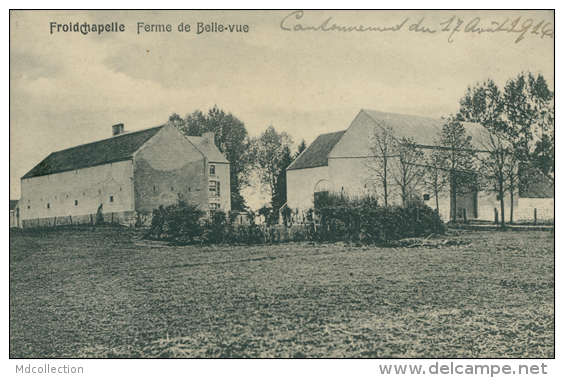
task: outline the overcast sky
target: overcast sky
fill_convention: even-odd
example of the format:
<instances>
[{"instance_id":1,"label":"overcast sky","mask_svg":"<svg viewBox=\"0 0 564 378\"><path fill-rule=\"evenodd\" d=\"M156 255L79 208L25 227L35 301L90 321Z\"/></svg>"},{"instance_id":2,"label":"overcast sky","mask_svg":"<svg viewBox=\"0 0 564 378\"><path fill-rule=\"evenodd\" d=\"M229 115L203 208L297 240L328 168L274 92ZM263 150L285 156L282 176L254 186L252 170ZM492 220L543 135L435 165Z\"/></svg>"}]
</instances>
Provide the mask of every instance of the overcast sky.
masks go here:
<instances>
[{"instance_id":1,"label":"overcast sky","mask_svg":"<svg viewBox=\"0 0 564 378\"><path fill-rule=\"evenodd\" d=\"M311 11L290 15L294 11L233 12L195 11L11 11L10 19L10 198L20 198L20 178L51 152L110 137L112 124L123 123L128 132L163 124L174 111L182 116L197 109L206 111L215 105L243 121L251 135L257 136L270 125L291 135L296 143L303 138L309 144L318 134L346 129L361 108L434 117L446 116L457 111L459 100L468 86L490 77L500 86L524 70L542 74L554 90L554 40L548 35L554 27L553 12L516 11L373 11L369 12ZM50 22L101 24L115 22L125 25L125 32L82 35L75 32L50 32ZM401 26L398 31L299 31L296 27L318 27L331 17L325 28L333 25L390 28ZM229 25L248 25L248 33L198 33L197 23ZM521 32L464 32L473 19L475 27L492 28L492 21L509 27L516 20L514 31L525 30L520 41ZM172 32L138 32L138 23L171 25ZM422 19L420 26L437 32L409 31ZM180 23L190 24L190 33L177 31ZM460 31L450 34L460 18ZM450 31L441 31L451 18Z\"/></svg>"}]
</instances>

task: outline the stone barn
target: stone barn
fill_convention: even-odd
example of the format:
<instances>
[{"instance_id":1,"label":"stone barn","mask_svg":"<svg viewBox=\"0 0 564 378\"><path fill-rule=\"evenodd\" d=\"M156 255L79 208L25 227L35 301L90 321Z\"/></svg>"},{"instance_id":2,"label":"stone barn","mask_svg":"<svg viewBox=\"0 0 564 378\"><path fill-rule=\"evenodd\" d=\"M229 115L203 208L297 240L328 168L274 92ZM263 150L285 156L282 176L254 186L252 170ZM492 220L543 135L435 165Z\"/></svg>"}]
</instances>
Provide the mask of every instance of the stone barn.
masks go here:
<instances>
[{"instance_id":1,"label":"stone barn","mask_svg":"<svg viewBox=\"0 0 564 378\"><path fill-rule=\"evenodd\" d=\"M20 219L23 227L31 227L70 224L93 223L102 216L105 221L131 224L148 218L154 209L176 203L180 195L207 212L219 209L227 211L231 210L230 187L230 164L214 144L214 133L206 133L199 137L185 136L172 122L164 125L136 132L125 133L123 124L113 125L111 138L52 153L21 178Z\"/></svg>"},{"instance_id":2,"label":"stone barn","mask_svg":"<svg viewBox=\"0 0 564 378\"><path fill-rule=\"evenodd\" d=\"M378 190L374 188L373 172L368 168L374 158L371 144L376 130L387 127L392 127L396 138L411 138L427 155L434 148L435 140L439 140L444 120L432 118L382 112L370 110L361 110L346 130L320 135L313 141L287 169L287 205L292 209L305 210L313 207L315 194L324 192L345 193L352 196L378 195ZM553 189L548 189L523 190L515 199L515 220L533 220L535 208L540 219L554 219L554 202ZM457 217L461 218L464 210L470 219L494 220L494 209L499 210L500 202L495 193L477 192L459 194L457 201ZM478 151L485 150L482 143L489 133L481 124L461 122L472 139L473 147ZM447 190L439 199L439 208L442 219L450 220L450 197ZM418 191L422 200L432 208L436 208L435 199L432 193L421 187ZM392 188L391 203L399 203L400 199L397 189ZM506 220L509 221L509 194L505 199Z\"/></svg>"}]
</instances>

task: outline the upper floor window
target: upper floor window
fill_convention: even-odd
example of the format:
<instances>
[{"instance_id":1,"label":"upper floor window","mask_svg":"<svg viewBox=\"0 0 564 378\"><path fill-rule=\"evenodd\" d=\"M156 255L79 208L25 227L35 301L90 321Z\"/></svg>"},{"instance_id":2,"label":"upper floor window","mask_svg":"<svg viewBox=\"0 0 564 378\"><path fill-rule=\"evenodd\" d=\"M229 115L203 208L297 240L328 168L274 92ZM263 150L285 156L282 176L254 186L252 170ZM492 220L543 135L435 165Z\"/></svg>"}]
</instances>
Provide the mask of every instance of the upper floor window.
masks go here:
<instances>
[{"instance_id":1,"label":"upper floor window","mask_svg":"<svg viewBox=\"0 0 564 378\"><path fill-rule=\"evenodd\" d=\"M215 175L215 165L211 164L210 163L209 170L209 174L211 175Z\"/></svg>"},{"instance_id":2,"label":"upper floor window","mask_svg":"<svg viewBox=\"0 0 564 378\"><path fill-rule=\"evenodd\" d=\"M210 197L216 197L220 196L220 182L218 181L210 181L209 184L209 193Z\"/></svg>"}]
</instances>

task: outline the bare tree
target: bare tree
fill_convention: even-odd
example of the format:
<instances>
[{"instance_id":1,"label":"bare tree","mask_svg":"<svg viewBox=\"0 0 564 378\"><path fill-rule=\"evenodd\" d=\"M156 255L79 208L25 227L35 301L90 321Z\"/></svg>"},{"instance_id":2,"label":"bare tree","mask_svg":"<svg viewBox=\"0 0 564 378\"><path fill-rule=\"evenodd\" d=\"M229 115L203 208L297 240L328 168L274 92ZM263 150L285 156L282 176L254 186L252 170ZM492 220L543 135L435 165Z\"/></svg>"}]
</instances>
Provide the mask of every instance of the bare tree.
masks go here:
<instances>
[{"instance_id":1,"label":"bare tree","mask_svg":"<svg viewBox=\"0 0 564 378\"><path fill-rule=\"evenodd\" d=\"M418 147L412 138L408 138L402 137L395 145L395 154L391 160L391 175L394 182L400 189L402 204L406 204L409 198L412 197L416 189L419 188L424 176L424 168L422 165L424 154L420 147Z\"/></svg>"},{"instance_id":2,"label":"bare tree","mask_svg":"<svg viewBox=\"0 0 564 378\"><path fill-rule=\"evenodd\" d=\"M390 190L390 178L391 160L394 155L397 142L394 136L394 129L389 125L385 125L376 129L372 138L370 146L371 154L372 155L366 166L373 174L375 183L379 186L381 186L384 200L384 205L388 207L388 202Z\"/></svg>"},{"instance_id":3,"label":"bare tree","mask_svg":"<svg viewBox=\"0 0 564 378\"><path fill-rule=\"evenodd\" d=\"M438 150L433 150L425 162L425 166L424 187L430 191L434 195L436 203L436 210L439 214L439 200L448 182L445 170L445 162L440 151Z\"/></svg>"},{"instance_id":4,"label":"bare tree","mask_svg":"<svg viewBox=\"0 0 564 378\"><path fill-rule=\"evenodd\" d=\"M497 194L500 204L501 227L505 229L505 202L504 198L506 193L513 193L515 189L515 183L517 172L517 159L510 149L510 145L504 139L500 133L492 132L485 141L481 142L482 146L488 152L477 154L477 158L481 164L480 165L481 176L485 182L485 191ZM511 214L510 221L513 221L513 202L511 205Z\"/></svg>"}]
</instances>

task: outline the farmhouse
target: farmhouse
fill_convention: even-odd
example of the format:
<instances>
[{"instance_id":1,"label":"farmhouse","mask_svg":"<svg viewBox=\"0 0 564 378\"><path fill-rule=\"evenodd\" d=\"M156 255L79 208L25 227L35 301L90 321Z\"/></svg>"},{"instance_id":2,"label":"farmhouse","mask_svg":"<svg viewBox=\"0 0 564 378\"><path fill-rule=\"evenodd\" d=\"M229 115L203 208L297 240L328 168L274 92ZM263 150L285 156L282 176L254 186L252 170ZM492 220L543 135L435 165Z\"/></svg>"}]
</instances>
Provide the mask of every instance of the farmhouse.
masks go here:
<instances>
[{"instance_id":1,"label":"farmhouse","mask_svg":"<svg viewBox=\"0 0 564 378\"><path fill-rule=\"evenodd\" d=\"M123 124L113 125L111 138L52 153L21 178L20 220L23 227L86 223L93 223L102 216L107 221L131 224L148 217L154 209L175 203L181 194L189 202L194 203L207 212L219 209L229 211L231 207L230 190L230 165L214 143L214 133L205 133L201 137L185 136L172 122L165 125L126 134Z\"/></svg>"},{"instance_id":2,"label":"farmhouse","mask_svg":"<svg viewBox=\"0 0 564 378\"><path fill-rule=\"evenodd\" d=\"M370 168L374 161L374 153L371 145L376 130L389 127L393 129L396 138L411 138L428 155L439 137L445 120L417 116L397 114L368 110L361 110L348 128L343 131L319 135L311 144L287 169L287 205L293 209L308 209L313 207L315 193L328 192L343 193L352 196L378 195L378 190L374 185L374 174ZM553 190L526 190L515 198L514 220L533 219L536 210L538 219L554 219L554 199ZM480 192L466 193L457 194L457 217L462 217L464 211L469 219L494 220L494 209L499 210L500 202L495 193ZM478 151L484 151L483 143L488 134L484 127L477 123L462 122L463 126L472 138L473 147ZM439 199L439 211L442 218L448 221L450 212L451 200L447 190ZM435 197L421 186L418 190L421 197L429 207L436 209ZM391 187L391 203L400 203L400 198L397 188ZM509 194L505 199L506 219L509 220Z\"/></svg>"}]
</instances>

